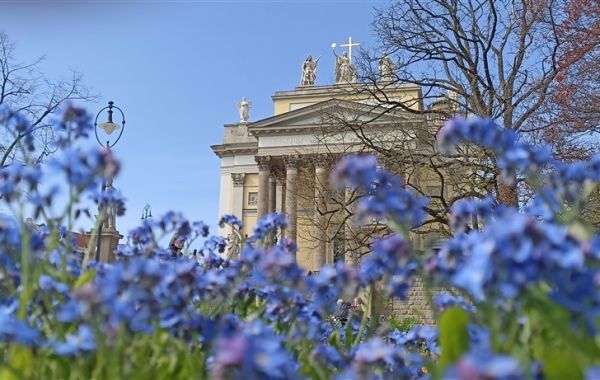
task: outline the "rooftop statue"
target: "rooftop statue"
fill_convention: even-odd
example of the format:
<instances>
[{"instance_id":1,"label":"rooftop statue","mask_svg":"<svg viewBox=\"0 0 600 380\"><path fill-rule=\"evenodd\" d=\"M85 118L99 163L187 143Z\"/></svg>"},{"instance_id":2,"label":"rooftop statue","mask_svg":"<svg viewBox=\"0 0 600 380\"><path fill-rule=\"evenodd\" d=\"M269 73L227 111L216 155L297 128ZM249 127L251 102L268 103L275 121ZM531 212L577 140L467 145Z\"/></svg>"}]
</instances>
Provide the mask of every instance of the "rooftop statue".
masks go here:
<instances>
[{"instance_id":1,"label":"rooftop statue","mask_svg":"<svg viewBox=\"0 0 600 380\"><path fill-rule=\"evenodd\" d=\"M394 65L392 61L389 57L387 53L384 53L383 57L379 59L379 68L381 81L393 81L394 79Z\"/></svg>"},{"instance_id":2,"label":"rooftop statue","mask_svg":"<svg viewBox=\"0 0 600 380\"><path fill-rule=\"evenodd\" d=\"M313 86L316 80L317 66L320 57L315 60L309 55L303 64L302 69L301 86Z\"/></svg>"},{"instance_id":3,"label":"rooftop statue","mask_svg":"<svg viewBox=\"0 0 600 380\"><path fill-rule=\"evenodd\" d=\"M358 46L361 44L355 43L353 44L350 36L348 43L340 45L342 47L347 47L349 52L345 52L340 56L337 55L335 50L337 45L334 42L331 46L334 54L336 58L335 77L335 84L346 83L354 83L357 81L356 68L352 63L352 47Z\"/></svg>"},{"instance_id":4,"label":"rooftop statue","mask_svg":"<svg viewBox=\"0 0 600 380\"><path fill-rule=\"evenodd\" d=\"M355 83L357 79L356 74L356 69L354 65L350 63L347 52L345 52L340 56L336 56L336 67L335 71L336 75L336 84L343 83Z\"/></svg>"},{"instance_id":5,"label":"rooftop statue","mask_svg":"<svg viewBox=\"0 0 600 380\"><path fill-rule=\"evenodd\" d=\"M238 102L238 108L240 115L240 122L243 123L247 123L249 119L249 110L251 106L251 102L249 102L244 96L240 102Z\"/></svg>"}]
</instances>

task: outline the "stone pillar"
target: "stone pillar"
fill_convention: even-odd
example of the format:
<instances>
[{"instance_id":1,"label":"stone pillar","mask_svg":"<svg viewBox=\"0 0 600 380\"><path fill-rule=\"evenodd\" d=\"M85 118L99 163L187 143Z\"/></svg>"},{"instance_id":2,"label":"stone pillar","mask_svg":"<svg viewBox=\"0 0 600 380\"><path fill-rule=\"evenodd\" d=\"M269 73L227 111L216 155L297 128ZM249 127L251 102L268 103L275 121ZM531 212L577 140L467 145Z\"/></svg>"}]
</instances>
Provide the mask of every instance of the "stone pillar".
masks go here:
<instances>
[{"instance_id":1,"label":"stone pillar","mask_svg":"<svg viewBox=\"0 0 600 380\"><path fill-rule=\"evenodd\" d=\"M276 189L277 185L275 176L272 172L269 178L268 202L268 212L271 213L276 212Z\"/></svg>"},{"instance_id":2,"label":"stone pillar","mask_svg":"<svg viewBox=\"0 0 600 380\"><path fill-rule=\"evenodd\" d=\"M287 156L283 158L286 170L286 188L285 211L288 218L288 226L286 229L286 237L295 242L297 239L297 184L299 156Z\"/></svg>"},{"instance_id":3,"label":"stone pillar","mask_svg":"<svg viewBox=\"0 0 600 380\"><path fill-rule=\"evenodd\" d=\"M242 220L243 216L243 189L245 174L243 173L231 173L231 175L233 186L232 209L232 214Z\"/></svg>"},{"instance_id":4,"label":"stone pillar","mask_svg":"<svg viewBox=\"0 0 600 380\"><path fill-rule=\"evenodd\" d=\"M346 219L344 230L346 244L345 245L345 262L349 265L356 267L358 264L358 243L357 239L358 233L358 227L355 221L355 215L349 215ZM353 197L353 191L350 189L345 189L345 200L346 208L350 214L354 214L356 207L356 201Z\"/></svg>"},{"instance_id":5,"label":"stone pillar","mask_svg":"<svg viewBox=\"0 0 600 380\"><path fill-rule=\"evenodd\" d=\"M119 240L123 238L115 228L111 228L107 230L103 230L100 236L101 244L100 252L99 256L100 262L111 262L115 261L115 256L114 252L118 246ZM91 236L97 236L96 234Z\"/></svg>"},{"instance_id":6,"label":"stone pillar","mask_svg":"<svg viewBox=\"0 0 600 380\"><path fill-rule=\"evenodd\" d=\"M285 185L285 178L281 178L277 177L276 180L276 212L281 213L284 211L283 198L283 193L285 188L284 183Z\"/></svg>"},{"instance_id":7,"label":"stone pillar","mask_svg":"<svg viewBox=\"0 0 600 380\"><path fill-rule=\"evenodd\" d=\"M271 166L271 156L256 156L255 159L258 165L259 172L258 173L258 197L257 218L257 222L268 213L269 203L269 178Z\"/></svg>"},{"instance_id":8,"label":"stone pillar","mask_svg":"<svg viewBox=\"0 0 600 380\"><path fill-rule=\"evenodd\" d=\"M103 215L104 219L100 230L90 234L91 238L99 239L100 246L95 248L99 248L99 252L96 253L100 262L113 262L116 258L114 251L115 251L120 240L123 236L119 232L116 227L116 211L113 206L108 206L99 210L99 215ZM107 191L114 190L112 178L109 178L102 191ZM96 245L98 244L98 240L95 241Z\"/></svg>"},{"instance_id":9,"label":"stone pillar","mask_svg":"<svg viewBox=\"0 0 600 380\"><path fill-rule=\"evenodd\" d=\"M318 156L315 160L315 207L314 216L316 231L315 230L316 248L314 259L315 270L320 270L320 268L328 262L327 257L327 218L325 214L326 207L327 187L327 163L325 159Z\"/></svg>"}]
</instances>

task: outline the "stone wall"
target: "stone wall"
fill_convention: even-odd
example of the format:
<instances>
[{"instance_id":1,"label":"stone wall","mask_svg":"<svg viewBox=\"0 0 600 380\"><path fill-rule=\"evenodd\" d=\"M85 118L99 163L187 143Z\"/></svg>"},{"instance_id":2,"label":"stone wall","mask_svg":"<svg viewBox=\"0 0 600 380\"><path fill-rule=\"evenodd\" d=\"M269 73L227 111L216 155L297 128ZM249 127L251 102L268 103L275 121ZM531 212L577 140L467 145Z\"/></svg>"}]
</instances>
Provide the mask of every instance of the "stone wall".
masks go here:
<instances>
[{"instance_id":1,"label":"stone wall","mask_svg":"<svg viewBox=\"0 0 600 380\"><path fill-rule=\"evenodd\" d=\"M407 301L402 301L397 299L393 299L388 302L386 312L390 314L395 314L400 319L414 318L421 324L435 324L431 310L431 305L428 304L427 297L423 280L420 278L416 278L412 287L409 291ZM440 289L433 289L432 293L435 295L443 292L446 290Z\"/></svg>"}]
</instances>

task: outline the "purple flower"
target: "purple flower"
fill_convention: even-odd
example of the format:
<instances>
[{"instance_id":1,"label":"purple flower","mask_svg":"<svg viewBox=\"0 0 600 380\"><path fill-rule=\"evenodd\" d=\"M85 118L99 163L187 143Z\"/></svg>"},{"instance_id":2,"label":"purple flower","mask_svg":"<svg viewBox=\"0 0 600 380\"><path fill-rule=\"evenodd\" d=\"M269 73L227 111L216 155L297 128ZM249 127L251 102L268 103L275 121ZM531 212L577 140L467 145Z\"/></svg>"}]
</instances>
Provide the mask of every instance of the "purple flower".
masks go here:
<instances>
[{"instance_id":1,"label":"purple flower","mask_svg":"<svg viewBox=\"0 0 600 380\"><path fill-rule=\"evenodd\" d=\"M367 155L350 155L339 161L331 176L331 182L339 188L349 187L358 189L365 193L364 197L359 200L357 211L357 219L363 223L370 221L373 217L385 222L410 227L419 226L425 215L424 208L428 202L427 198L421 197L406 189L400 179L393 176L386 171L377 169L375 156Z\"/></svg>"},{"instance_id":2,"label":"purple flower","mask_svg":"<svg viewBox=\"0 0 600 380\"><path fill-rule=\"evenodd\" d=\"M90 352L96 350L96 342L94 332L90 326L82 324L79 327L77 334L68 335L65 341L61 342L55 342L52 346L55 353L62 356L70 356L77 355L81 353Z\"/></svg>"},{"instance_id":3,"label":"purple flower","mask_svg":"<svg viewBox=\"0 0 600 380\"><path fill-rule=\"evenodd\" d=\"M593 367L589 367L585 372L585 380L595 380L600 378L600 366L591 366Z\"/></svg>"},{"instance_id":4,"label":"purple flower","mask_svg":"<svg viewBox=\"0 0 600 380\"><path fill-rule=\"evenodd\" d=\"M461 296L453 295L447 292L443 292L434 296L434 303L436 308L438 312L442 312L448 308L455 307L459 307L470 313L475 313L476 311L475 307Z\"/></svg>"},{"instance_id":5,"label":"purple flower","mask_svg":"<svg viewBox=\"0 0 600 380\"><path fill-rule=\"evenodd\" d=\"M270 234L276 233L278 229L281 230L285 229L287 226L287 219L284 214L276 213L271 213L264 216L256 225L253 230L253 235L249 241L254 241L263 239Z\"/></svg>"},{"instance_id":6,"label":"purple flower","mask_svg":"<svg viewBox=\"0 0 600 380\"><path fill-rule=\"evenodd\" d=\"M408 291L412 285L418 267L416 262L411 256L407 242L400 235L391 235L385 238L376 240L372 246L372 253L362 260L360 267L360 278L363 285L370 285L387 276L389 277L386 287L389 294L400 298L401 299L406 299Z\"/></svg>"},{"instance_id":7,"label":"purple flower","mask_svg":"<svg viewBox=\"0 0 600 380\"><path fill-rule=\"evenodd\" d=\"M342 158L336 165L331 175L330 182L339 188L349 187L354 188L369 188L375 179L377 168L377 161L375 156L371 155L350 155Z\"/></svg>"},{"instance_id":8,"label":"purple flower","mask_svg":"<svg viewBox=\"0 0 600 380\"><path fill-rule=\"evenodd\" d=\"M38 280L39 285L42 290L49 292L54 290L61 294L66 294L69 290L69 286L61 282L56 281L51 277L47 275L41 275Z\"/></svg>"},{"instance_id":9,"label":"purple flower","mask_svg":"<svg viewBox=\"0 0 600 380\"><path fill-rule=\"evenodd\" d=\"M9 131L20 137L25 144L27 150L31 152L35 150L33 133L34 131L33 126L22 113L14 111L4 104L0 104L0 124Z\"/></svg>"},{"instance_id":10,"label":"purple flower","mask_svg":"<svg viewBox=\"0 0 600 380\"><path fill-rule=\"evenodd\" d=\"M494 212L494 208L497 207L495 200L491 197L487 197L482 199L460 199L453 204L450 211L450 224L453 231L464 231L474 216L481 217L483 221L489 220Z\"/></svg>"},{"instance_id":11,"label":"purple flower","mask_svg":"<svg viewBox=\"0 0 600 380\"><path fill-rule=\"evenodd\" d=\"M437 327L421 325L415 325L407 332L395 331L389 333L388 337L391 342L405 349L417 352L425 351L436 355L440 355L440 349L437 341L439 332Z\"/></svg>"},{"instance_id":12,"label":"purple flower","mask_svg":"<svg viewBox=\"0 0 600 380\"><path fill-rule=\"evenodd\" d=\"M196 237L198 236L207 237L209 234L209 227L204 222L200 221L197 221L192 223L192 228L193 232Z\"/></svg>"},{"instance_id":13,"label":"purple flower","mask_svg":"<svg viewBox=\"0 0 600 380\"><path fill-rule=\"evenodd\" d=\"M358 291L359 283L359 276L357 271L353 268L347 265L342 262L338 262L334 267L326 265L321 268L318 275L309 277L306 282L308 288L312 291L313 297L313 302L319 307L330 312L335 311L337 299L354 299Z\"/></svg>"},{"instance_id":14,"label":"purple flower","mask_svg":"<svg viewBox=\"0 0 600 380\"><path fill-rule=\"evenodd\" d=\"M438 134L438 149L443 153L449 152L462 142L469 142L494 151L497 158L496 164L502 171L503 178L508 182L512 182L520 171L532 172L553 162L550 151L546 148L535 147L531 145L517 142L517 134L513 131L502 129L491 119L476 117L463 118L459 117L454 117L447 122Z\"/></svg>"},{"instance_id":15,"label":"purple flower","mask_svg":"<svg viewBox=\"0 0 600 380\"><path fill-rule=\"evenodd\" d=\"M343 366L347 364L347 359L343 357L340 352L330 345L322 343L318 343L313 351L312 355L315 360L331 369L336 369L343 368Z\"/></svg>"},{"instance_id":16,"label":"purple flower","mask_svg":"<svg viewBox=\"0 0 600 380\"><path fill-rule=\"evenodd\" d=\"M57 145L64 148L72 143L72 140L80 138L88 138L94 127L92 123L92 116L83 108L76 107L70 102L65 102L55 113L55 117L53 120L55 136Z\"/></svg>"},{"instance_id":17,"label":"purple flower","mask_svg":"<svg viewBox=\"0 0 600 380\"><path fill-rule=\"evenodd\" d=\"M472 352L461 357L456 365L445 371L444 378L449 379L458 379L462 380L479 379L500 379L515 380L524 378L524 373L517 360L509 356L501 355L497 355L487 352Z\"/></svg>"},{"instance_id":18,"label":"purple flower","mask_svg":"<svg viewBox=\"0 0 600 380\"><path fill-rule=\"evenodd\" d=\"M237 217L233 215L229 214L227 215L223 215L220 220L218 224L220 228L222 228L226 225L229 225L241 230L242 226L242 221Z\"/></svg>"},{"instance_id":19,"label":"purple flower","mask_svg":"<svg viewBox=\"0 0 600 380\"><path fill-rule=\"evenodd\" d=\"M99 208L112 210L118 216L123 216L126 210L125 203L126 200L119 190L112 188L102 190L98 189L94 189L90 197Z\"/></svg>"},{"instance_id":20,"label":"purple flower","mask_svg":"<svg viewBox=\"0 0 600 380\"><path fill-rule=\"evenodd\" d=\"M13 309L0 306L0 341L14 342L19 344L28 346L40 344L42 342L42 338L38 330L32 327L24 321L18 320L14 314L14 310Z\"/></svg>"},{"instance_id":21,"label":"purple flower","mask_svg":"<svg viewBox=\"0 0 600 380\"><path fill-rule=\"evenodd\" d=\"M255 322L245 326L243 330L232 336L218 341L211 376L216 379L233 378L241 378L248 379L252 378L273 379L291 379L298 378L297 371L298 365L294 359L284 347L281 339L261 323Z\"/></svg>"},{"instance_id":22,"label":"purple flower","mask_svg":"<svg viewBox=\"0 0 600 380\"><path fill-rule=\"evenodd\" d=\"M49 162L50 167L59 173L63 173L66 177L69 184L73 185L79 192L88 189L94 190L99 188L99 179L113 177L118 173L119 165L109 151L94 148L87 151L73 150L66 150L55 156Z\"/></svg>"},{"instance_id":23,"label":"purple flower","mask_svg":"<svg viewBox=\"0 0 600 380\"><path fill-rule=\"evenodd\" d=\"M368 378L374 373L378 373L382 374L382 378L408 378L415 377L422 375L421 371L423 363L423 359L419 354L408 353L394 345L386 343L379 337L373 337L357 346L351 365L351 369L341 374L339 378Z\"/></svg>"},{"instance_id":24,"label":"purple flower","mask_svg":"<svg viewBox=\"0 0 600 380\"><path fill-rule=\"evenodd\" d=\"M390 365L394 365L396 360L397 351L392 345L386 344L380 337L375 337L360 345L358 347L354 356L353 363L359 365L372 364L380 362Z\"/></svg>"},{"instance_id":25,"label":"purple flower","mask_svg":"<svg viewBox=\"0 0 600 380\"><path fill-rule=\"evenodd\" d=\"M547 280L557 273L582 270L584 263L584 245L569 234L567 228L553 223L540 221L512 210L505 210L502 215L489 222L483 231L472 231L467 234L458 234L444 243L441 247L429 270L444 277L449 277L452 284L466 290L478 301L490 298L514 298L526 290L531 284Z\"/></svg>"}]
</instances>

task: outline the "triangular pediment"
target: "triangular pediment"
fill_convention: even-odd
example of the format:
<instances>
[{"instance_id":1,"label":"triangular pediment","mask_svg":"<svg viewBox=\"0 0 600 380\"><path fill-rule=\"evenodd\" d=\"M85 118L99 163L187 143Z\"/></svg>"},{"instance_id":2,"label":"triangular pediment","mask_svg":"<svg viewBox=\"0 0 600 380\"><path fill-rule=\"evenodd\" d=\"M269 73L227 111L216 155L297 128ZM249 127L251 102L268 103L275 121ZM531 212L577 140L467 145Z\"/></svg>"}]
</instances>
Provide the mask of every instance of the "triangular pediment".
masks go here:
<instances>
[{"instance_id":1,"label":"triangular pediment","mask_svg":"<svg viewBox=\"0 0 600 380\"><path fill-rule=\"evenodd\" d=\"M379 104L369 104L363 101L359 102L339 99L331 99L326 101L320 102L251 123L248 127L249 133L256 136L265 134L282 133L293 131L298 132L322 127L329 124L350 123L358 123L376 126L398 124L409 122L418 122L423 119L418 115L396 109L387 108Z\"/></svg>"}]
</instances>

